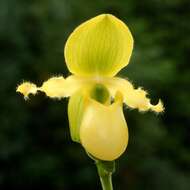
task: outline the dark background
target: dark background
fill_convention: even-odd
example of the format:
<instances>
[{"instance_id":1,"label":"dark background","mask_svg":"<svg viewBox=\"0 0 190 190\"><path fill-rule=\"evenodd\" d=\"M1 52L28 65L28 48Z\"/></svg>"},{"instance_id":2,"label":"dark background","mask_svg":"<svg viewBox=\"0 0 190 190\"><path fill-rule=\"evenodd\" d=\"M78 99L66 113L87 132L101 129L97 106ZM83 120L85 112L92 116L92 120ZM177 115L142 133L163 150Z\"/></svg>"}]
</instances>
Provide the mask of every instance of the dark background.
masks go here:
<instances>
[{"instance_id":1,"label":"dark background","mask_svg":"<svg viewBox=\"0 0 190 190\"><path fill-rule=\"evenodd\" d=\"M137 86L142 86L149 91L153 103L157 102L158 98L162 99L165 105L165 113L158 115L150 112L142 114L135 110L125 109L126 119L128 123L130 138L127 151L119 159L117 163L117 170L113 178L115 190L169 190L190 190L190 71L189 63L190 53L190 0L184 0L95 0L91 1L79 0L0 0L0 189L39 189L66 190L87 189L94 190L101 189L95 166L78 144L71 142L68 129L67 108L68 100L51 100L41 93L37 96L31 97L29 101L24 101L23 97L15 92L16 86L24 80L29 80L39 85L50 77L60 74L66 77L69 73L65 65L63 53L65 41L74 28L84 21L101 13L111 13L127 23L135 39L135 46L132 58L128 67L120 72L118 76L127 77Z\"/></svg>"}]
</instances>

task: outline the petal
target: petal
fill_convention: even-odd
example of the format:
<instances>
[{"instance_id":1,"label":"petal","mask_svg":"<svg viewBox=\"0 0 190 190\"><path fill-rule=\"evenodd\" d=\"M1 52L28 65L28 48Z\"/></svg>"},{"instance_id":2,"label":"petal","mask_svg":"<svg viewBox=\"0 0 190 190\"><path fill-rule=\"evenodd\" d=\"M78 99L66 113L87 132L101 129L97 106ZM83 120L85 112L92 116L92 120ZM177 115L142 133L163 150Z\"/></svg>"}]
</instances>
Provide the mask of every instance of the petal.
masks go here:
<instances>
[{"instance_id":1,"label":"petal","mask_svg":"<svg viewBox=\"0 0 190 190\"><path fill-rule=\"evenodd\" d=\"M80 142L80 137L79 133L82 120L85 111L86 103L86 99L90 98L89 97L103 104L109 105L110 103L110 96L108 90L101 84L94 84L93 85L94 81L89 81L90 79L78 77L73 76L69 78L71 79L69 80L75 80L80 81L78 85L83 84L83 88L81 88L73 94L72 95L69 100L68 107L68 112L69 124L70 132L72 140L76 142ZM84 85L89 83L89 86L87 85L86 86Z\"/></svg>"},{"instance_id":2,"label":"petal","mask_svg":"<svg viewBox=\"0 0 190 190\"><path fill-rule=\"evenodd\" d=\"M151 110L155 112L163 112L164 110L164 106L160 99L157 105L153 105L150 103L150 99L147 96L147 92L145 91L141 88L135 89L131 83L128 80L116 77L115 77L105 80L104 79L104 84L109 90L113 97L117 91L120 91L123 95L124 99L124 103L125 103L130 107L134 109L135 108L139 109L139 111L144 111Z\"/></svg>"},{"instance_id":3,"label":"petal","mask_svg":"<svg viewBox=\"0 0 190 190\"><path fill-rule=\"evenodd\" d=\"M51 78L45 82L43 84L39 89L41 91L46 93L46 95L52 98L58 98L65 97L65 89L66 91L65 84L65 79L62 77L55 77Z\"/></svg>"},{"instance_id":4,"label":"petal","mask_svg":"<svg viewBox=\"0 0 190 190\"><path fill-rule=\"evenodd\" d=\"M66 43L65 50L65 58L67 66L71 73L81 76L95 76L99 75L104 76L113 76L117 74L120 70L128 64L132 52L133 46L133 38L127 26L120 20L114 16L110 14L102 14L91 19L85 22L75 29L68 39Z\"/></svg>"},{"instance_id":5,"label":"petal","mask_svg":"<svg viewBox=\"0 0 190 190\"><path fill-rule=\"evenodd\" d=\"M69 76L69 77L65 79L62 77L53 77L43 83L41 87L38 87L34 84L29 82L25 82L18 86L16 91L22 93L27 100L29 94L34 94L34 95L38 92L36 91L41 91L45 93L48 97L53 98L59 98L68 97L75 93L78 89L86 86L89 85L89 81L87 79L86 81L77 77L73 76Z\"/></svg>"},{"instance_id":6,"label":"petal","mask_svg":"<svg viewBox=\"0 0 190 190\"><path fill-rule=\"evenodd\" d=\"M27 99L29 94L36 94L37 92L37 88L35 84L29 82L25 82L23 83L17 87L16 92L22 93L23 94L25 99Z\"/></svg>"},{"instance_id":7,"label":"petal","mask_svg":"<svg viewBox=\"0 0 190 190\"><path fill-rule=\"evenodd\" d=\"M68 107L68 115L69 123L70 133L71 137L74 142L79 142L80 144L80 134L79 136L80 127L84 111L85 103L85 96L83 92L80 90L73 94L69 100Z\"/></svg>"},{"instance_id":8,"label":"petal","mask_svg":"<svg viewBox=\"0 0 190 190\"><path fill-rule=\"evenodd\" d=\"M81 143L87 152L88 152L93 156L101 160L111 161L117 159L125 150L127 146L128 142L128 130L126 122L123 113L122 106L122 102L121 95L117 95L116 102L111 105L107 106L100 103L94 100L89 98L86 103L85 108L86 106L84 113L82 121L80 128L80 139Z\"/></svg>"}]
</instances>

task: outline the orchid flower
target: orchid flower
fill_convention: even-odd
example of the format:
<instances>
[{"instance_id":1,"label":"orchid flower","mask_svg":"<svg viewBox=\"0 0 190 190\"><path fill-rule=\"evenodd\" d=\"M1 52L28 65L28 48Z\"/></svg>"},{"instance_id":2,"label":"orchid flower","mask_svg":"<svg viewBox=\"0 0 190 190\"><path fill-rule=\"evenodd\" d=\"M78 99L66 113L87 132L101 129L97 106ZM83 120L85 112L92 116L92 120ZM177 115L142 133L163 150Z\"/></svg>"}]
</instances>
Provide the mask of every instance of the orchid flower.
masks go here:
<instances>
[{"instance_id":1,"label":"orchid flower","mask_svg":"<svg viewBox=\"0 0 190 190\"><path fill-rule=\"evenodd\" d=\"M150 100L147 96L148 93L140 87L136 88L126 79L115 76L123 68L128 65L133 49L133 37L127 25L111 14L102 14L87 21L78 26L70 35L66 43L64 51L65 59L68 70L73 74L65 78L63 76L53 77L43 83L41 87L37 87L34 83L24 82L17 87L17 91L23 94L25 99L28 99L29 93L34 95L39 91L44 92L48 97L61 99L62 98L69 97L68 113L71 137L73 141L80 143L89 154L96 159L103 161L112 161L117 159L126 149L128 142L128 130L126 121L123 112L123 104L132 109L137 109L141 112L150 110L159 113L165 109L160 99L156 105L151 104Z\"/></svg>"}]
</instances>

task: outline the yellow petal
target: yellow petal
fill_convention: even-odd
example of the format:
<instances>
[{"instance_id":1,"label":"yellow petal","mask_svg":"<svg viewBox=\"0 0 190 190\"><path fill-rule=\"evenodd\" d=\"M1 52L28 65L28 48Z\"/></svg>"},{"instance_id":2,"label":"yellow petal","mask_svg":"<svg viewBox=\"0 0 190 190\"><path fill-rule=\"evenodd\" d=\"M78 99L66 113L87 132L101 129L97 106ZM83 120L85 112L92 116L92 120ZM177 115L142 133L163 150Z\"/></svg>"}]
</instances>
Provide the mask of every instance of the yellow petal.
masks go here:
<instances>
[{"instance_id":1,"label":"yellow petal","mask_svg":"<svg viewBox=\"0 0 190 190\"><path fill-rule=\"evenodd\" d=\"M47 96L51 97L52 98L58 98L65 97L65 89L66 91L65 84L65 79L62 77L54 77L52 78L51 78L45 82L43 84L39 89L41 91L45 92Z\"/></svg>"},{"instance_id":2,"label":"yellow petal","mask_svg":"<svg viewBox=\"0 0 190 190\"><path fill-rule=\"evenodd\" d=\"M37 92L37 88L35 84L29 82L25 82L23 83L17 87L16 92L22 93L23 94L25 99L27 99L29 94L36 94Z\"/></svg>"},{"instance_id":3,"label":"yellow petal","mask_svg":"<svg viewBox=\"0 0 190 190\"><path fill-rule=\"evenodd\" d=\"M73 80L75 78L77 78L77 81L81 81L79 82L79 86L82 83L83 85L83 87L82 87L70 97L68 107L68 111L69 125L71 137L73 141L81 143L80 142L80 128L83 116L85 111L86 103L86 99L90 98L89 97L105 105L106 103L106 105L110 104L110 96L108 90L103 85L98 83L94 85L92 80L92 84L85 86L84 82L82 82L85 79L73 76L69 78ZM87 80L85 80L85 83L89 83L89 81Z\"/></svg>"},{"instance_id":4,"label":"yellow petal","mask_svg":"<svg viewBox=\"0 0 190 190\"><path fill-rule=\"evenodd\" d=\"M40 91L45 93L48 97L53 98L59 98L68 97L75 93L76 91L84 86L84 87L87 86L92 83L87 80L81 79L77 77L73 76L69 76L69 77L65 79L62 77L53 77L43 83L41 87L37 87L35 84L29 82L25 82L18 86L17 88L17 92L19 92L23 94L25 98L27 98L29 94L36 94L37 91Z\"/></svg>"},{"instance_id":5,"label":"yellow petal","mask_svg":"<svg viewBox=\"0 0 190 190\"><path fill-rule=\"evenodd\" d=\"M83 92L83 91L80 90L73 94L69 100L68 107L68 115L69 123L70 133L72 140L76 142L80 142L80 137L79 133L82 119L84 111L85 103L85 96Z\"/></svg>"},{"instance_id":6,"label":"yellow petal","mask_svg":"<svg viewBox=\"0 0 190 190\"><path fill-rule=\"evenodd\" d=\"M110 14L102 14L91 19L85 22L75 29L68 39L66 43L65 50L65 58L67 66L71 73L81 76L95 76L99 75L104 76L113 76L117 74L120 70L128 64L132 52L133 46L133 38L127 26L120 20L114 16Z\"/></svg>"},{"instance_id":7,"label":"yellow petal","mask_svg":"<svg viewBox=\"0 0 190 190\"><path fill-rule=\"evenodd\" d=\"M121 95L117 95L116 102L111 105L107 106L100 103L92 99L87 99L86 106L81 125L80 130L80 139L81 143L87 152L89 152L93 156L101 160L111 161L117 159L125 150L127 146L128 142L128 130L126 122L123 113L122 106L122 102Z\"/></svg>"},{"instance_id":8,"label":"yellow petal","mask_svg":"<svg viewBox=\"0 0 190 190\"><path fill-rule=\"evenodd\" d=\"M131 83L128 80L116 77L113 78L109 78L104 80L104 84L109 90L113 97L117 91L120 91L123 95L124 99L124 103L131 108L136 108L140 110L138 111L144 111L151 110L158 113L164 111L164 106L160 99L157 105L153 105L150 103L150 99L147 96L147 92L140 88L135 89Z\"/></svg>"}]
</instances>

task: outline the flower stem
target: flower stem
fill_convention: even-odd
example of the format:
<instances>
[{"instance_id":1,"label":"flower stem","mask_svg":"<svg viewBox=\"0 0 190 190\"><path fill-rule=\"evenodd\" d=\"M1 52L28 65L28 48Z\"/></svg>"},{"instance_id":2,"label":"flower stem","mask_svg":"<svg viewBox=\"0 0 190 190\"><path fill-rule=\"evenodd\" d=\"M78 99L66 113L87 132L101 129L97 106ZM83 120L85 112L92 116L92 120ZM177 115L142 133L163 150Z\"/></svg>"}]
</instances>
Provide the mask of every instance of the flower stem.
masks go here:
<instances>
[{"instance_id":1,"label":"flower stem","mask_svg":"<svg viewBox=\"0 0 190 190\"><path fill-rule=\"evenodd\" d=\"M113 190L112 181L112 174L109 174L104 176L100 176L100 173L99 175L102 187L103 190Z\"/></svg>"},{"instance_id":2,"label":"flower stem","mask_svg":"<svg viewBox=\"0 0 190 190\"><path fill-rule=\"evenodd\" d=\"M102 187L103 190L113 190L112 179L112 173L114 170L115 165L114 164L113 162L109 163L111 162L107 162L98 160L97 162L96 160L96 164L97 168L101 183Z\"/></svg>"}]
</instances>

